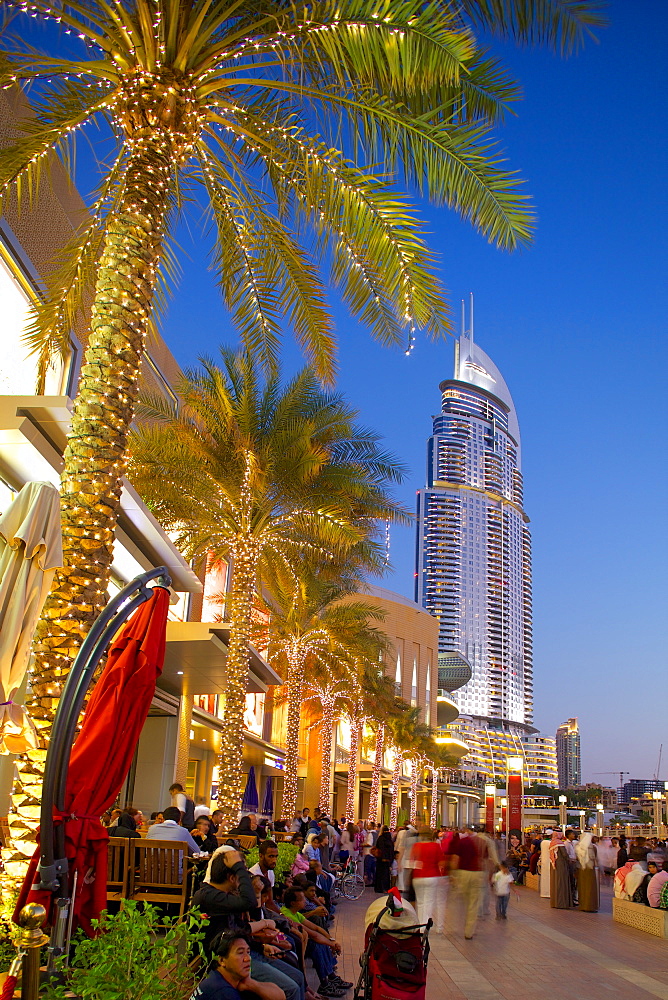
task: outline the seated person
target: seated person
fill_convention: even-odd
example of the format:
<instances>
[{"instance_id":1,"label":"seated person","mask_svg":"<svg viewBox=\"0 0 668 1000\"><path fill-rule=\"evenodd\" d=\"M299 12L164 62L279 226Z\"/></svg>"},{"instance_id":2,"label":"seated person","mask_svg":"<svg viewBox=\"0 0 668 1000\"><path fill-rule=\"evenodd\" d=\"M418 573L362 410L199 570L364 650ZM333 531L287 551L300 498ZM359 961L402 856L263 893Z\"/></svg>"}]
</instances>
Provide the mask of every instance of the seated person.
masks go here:
<instances>
[{"instance_id":1,"label":"seated person","mask_svg":"<svg viewBox=\"0 0 668 1000\"><path fill-rule=\"evenodd\" d=\"M328 922L329 915L328 911L317 902L310 900L307 895L307 888L313 886L306 878L305 874L302 873L293 877L293 887L300 889L304 892L305 899L302 911L307 918L321 927L326 927Z\"/></svg>"},{"instance_id":2,"label":"seated person","mask_svg":"<svg viewBox=\"0 0 668 1000\"><path fill-rule=\"evenodd\" d=\"M661 907L661 892L663 887L668 881L668 871L659 868L650 878L647 889L647 895L649 906L655 908ZM648 866L651 868L651 862Z\"/></svg>"},{"instance_id":3,"label":"seated person","mask_svg":"<svg viewBox=\"0 0 668 1000\"><path fill-rule=\"evenodd\" d=\"M314 860L321 861L320 850L321 838L316 832L310 832L307 837L307 841L301 853L304 855L309 862Z\"/></svg>"},{"instance_id":4,"label":"seated person","mask_svg":"<svg viewBox=\"0 0 668 1000\"><path fill-rule=\"evenodd\" d=\"M248 938L239 931L231 930L222 933L212 942L215 958L206 977L197 987L189 1000L242 1000L243 996L249 993L261 1000L285 1000L285 993L273 983L254 980L251 975L251 954Z\"/></svg>"},{"instance_id":5,"label":"seated person","mask_svg":"<svg viewBox=\"0 0 668 1000\"><path fill-rule=\"evenodd\" d=\"M207 952L211 950L217 934L226 930L239 930L248 936L251 950L251 971L254 979L264 982L270 982L280 987L287 1000L305 1000L305 979L301 971L280 960L281 948L276 946L277 932L273 919L251 920L248 915L256 909L256 894L253 888L250 875L239 853L228 847L212 859L210 877L193 896L192 904L209 917L209 923L204 932L204 947Z\"/></svg>"},{"instance_id":6,"label":"seated person","mask_svg":"<svg viewBox=\"0 0 668 1000\"><path fill-rule=\"evenodd\" d=\"M253 815L248 815L241 818L237 826L228 832L231 838L236 838L240 836L249 837L254 836L257 844L261 839L258 833L257 818Z\"/></svg>"},{"instance_id":7,"label":"seated person","mask_svg":"<svg viewBox=\"0 0 668 1000\"><path fill-rule=\"evenodd\" d=\"M161 824L164 820L163 811L158 811L156 812L152 812L150 818L150 825Z\"/></svg>"},{"instance_id":8,"label":"seated person","mask_svg":"<svg viewBox=\"0 0 668 1000\"><path fill-rule=\"evenodd\" d=\"M192 836L195 843L199 845L199 850L203 853L213 853L218 847L218 843L216 838L211 831L211 821L208 816L202 815L195 820L195 826L192 832Z\"/></svg>"},{"instance_id":9,"label":"seated person","mask_svg":"<svg viewBox=\"0 0 668 1000\"><path fill-rule=\"evenodd\" d=\"M343 980L336 974L336 955L341 954L341 946L326 930L319 927L304 916L302 912L306 897L301 889L293 887L284 891L281 913L297 926L307 938L306 949L307 956L312 958L313 964L320 981L318 992L323 997L339 997L354 984Z\"/></svg>"},{"instance_id":10,"label":"seated person","mask_svg":"<svg viewBox=\"0 0 668 1000\"><path fill-rule=\"evenodd\" d=\"M310 919L315 915L321 916L327 924L331 922L333 918L329 908L326 903L325 899L321 892L313 882L310 882L305 879L306 883L304 889L306 900L306 906L309 907Z\"/></svg>"},{"instance_id":11,"label":"seated person","mask_svg":"<svg viewBox=\"0 0 668 1000\"><path fill-rule=\"evenodd\" d=\"M217 836L221 830L222 832L222 826L223 814L222 810L218 809L213 811L211 815L212 827L212 833Z\"/></svg>"},{"instance_id":12,"label":"seated person","mask_svg":"<svg viewBox=\"0 0 668 1000\"><path fill-rule=\"evenodd\" d=\"M269 906L270 901L274 902L271 895L272 888L267 878L261 875L254 874L251 879L256 895L256 909L249 911L250 920L273 920L278 932L275 944L283 950L282 959L295 967L303 969L303 963L301 959L302 945L301 938L292 933L292 926L288 920L282 916L278 910L274 911Z\"/></svg>"},{"instance_id":13,"label":"seated person","mask_svg":"<svg viewBox=\"0 0 668 1000\"><path fill-rule=\"evenodd\" d=\"M614 881L614 894L616 898L626 899L630 900L648 873L647 864L645 860L646 852L643 847L632 846L629 853L629 860L615 872Z\"/></svg>"},{"instance_id":14,"label":"seated person","mask_svg":"<svg viewBox=\"0 0 668 1000\"><path fill-rule=\"evenodd\" d=\"M140 838L140 834L137 829L136 815L140 815L137 810L131 809L126 809L118 816L116 825L110 828L108 831L110 837L124 837L132 839Z\"/></svg>"},{"instance_id":15,"label":"seated person","mask_svg":"<svg viewBox=\"0 0 668 1000\"><path fill-rule=\"evenodd\" d=\"M200 853L200 847L193 839L189 831L180 825L181 813L177 807L169 806L163 812L164 818L162 822L156 823L149 827L147 834L147 839L156 839L170 841L178 841L186 844L190 853Z\"/></svg>"},{"instance_id":16,"label":"seated person","mask_svg":"<svg viewBox=\"0 0 668 1000\"><path fill-rule=\"evenodd\" d=\"M306 874L307 879L314 882L326 899L326 904L329 908L331 902L330 897L332 889L335 883L335 876L324 870L320 861L315 860L309 863L309 870Z\"/></svg>"}]
</instances>

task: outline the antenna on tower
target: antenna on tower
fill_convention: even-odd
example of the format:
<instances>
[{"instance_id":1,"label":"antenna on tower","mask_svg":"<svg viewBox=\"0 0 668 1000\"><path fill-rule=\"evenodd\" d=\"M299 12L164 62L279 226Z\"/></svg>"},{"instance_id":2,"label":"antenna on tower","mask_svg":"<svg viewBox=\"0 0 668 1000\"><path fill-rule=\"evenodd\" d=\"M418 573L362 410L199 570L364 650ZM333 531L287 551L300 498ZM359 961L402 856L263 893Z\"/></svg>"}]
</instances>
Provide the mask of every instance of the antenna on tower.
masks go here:
<instances>
[{"instance_id":1,"label":"antenna on tower","mask_svg":"<svg viewBox=\"0 0 668 1000\"><path fill-rule=\"evenodd\" d=\"M471 343L473 346L474 336L474 297L472 291L470 294L470 337Z\"/></svg>"},{"instance_id":2,"label":"antenna on tower","mask_svg":"<svg viewBox=\"0 0 668 1000\"><path fill-rule=\"evenodd\" d=\"M463 298L461 301L461 336L464 337L466 336L465 307L465 302Z\"/></svg>"}]
</instances>

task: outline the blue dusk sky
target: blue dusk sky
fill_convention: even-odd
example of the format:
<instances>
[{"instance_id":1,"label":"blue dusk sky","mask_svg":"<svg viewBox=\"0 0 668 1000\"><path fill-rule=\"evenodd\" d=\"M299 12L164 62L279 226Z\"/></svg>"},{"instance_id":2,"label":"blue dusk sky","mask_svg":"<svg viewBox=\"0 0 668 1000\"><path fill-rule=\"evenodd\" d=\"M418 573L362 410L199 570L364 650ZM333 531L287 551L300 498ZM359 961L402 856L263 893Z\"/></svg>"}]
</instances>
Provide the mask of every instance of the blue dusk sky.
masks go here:
<instances>
[{"instance_id":1,"label":"blue dusk sky","mask_svg":"<svg viewBox=\"0 0 668 1000\"><path fill-rule=\"evenodd\" d=\"M446 209L423 205L455 318L462 298L475 294L475 339L501 369L514 398L521 427L526 506L533 536L535 725L549 735L569 716L580 718L583 780L619 783L609 772L622 769L639 778L654 775L661 743L666 741L660 777L668 778L666 635L668 392L666 246L668 217L666 201L668 10L665 0L610 0L608 26L576 56L565 61L545 50L492 44L523 85L524 99L498 133L512 166L520 170L537 207L538 227L533 247L511 255L496 250ZM414 511L416 490L424 485L426 440L440 403L438 383L452 376L453 339L432 343L419 336L412 356L382 348L335 303L340 352L338 385L359 410L362 421L378 430L409 471L400 498ZM237 339L201 255L197 236L183 232L183 277L161 328L168 345L183 366ZM391 537L392 569L381 585L413 597L415 529L394 528ZM290 371L299 363L296 349L286 341L285 366Z\"/></svg>"}]
</instances>

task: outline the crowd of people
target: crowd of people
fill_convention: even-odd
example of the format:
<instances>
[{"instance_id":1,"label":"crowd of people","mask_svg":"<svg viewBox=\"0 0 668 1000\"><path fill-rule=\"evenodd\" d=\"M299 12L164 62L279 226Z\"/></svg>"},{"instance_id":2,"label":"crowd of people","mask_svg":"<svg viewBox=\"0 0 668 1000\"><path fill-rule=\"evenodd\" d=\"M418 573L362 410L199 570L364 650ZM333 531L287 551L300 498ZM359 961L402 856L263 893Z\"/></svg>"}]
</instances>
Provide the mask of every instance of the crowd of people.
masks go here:
<instances>
[{"instance_id":1,"label":"crowd of people","mask_svg":"<svg viewBox=\"0 0 668 1000\"><path fill-rule=\"evenodd\" d=\"M665 842L640 836L627 843L626 837L600 838L587 831L552 829L532 835L491 835L468 826L458 830L405 823L396 831L369 821L330 818L317 808L298 810L292 818L266 822L252 814L244 816L233 830L221 830L222 813L190 799L178 783L170 788L171 804L146 820L137 808L115 809L104 820L111 836L138 837L143 830L149 838L184 842L190 854L209 859L203 881L192 897L192 904L208 917L204 946L212 963L190 1000L238 1000L247 991L263 1000L316 1000L343 996L353 985L339 978L336 961L341 949L330 929L335 912L333 868L351 864L377 893L386 893L395 886L414 903L421 925L432 919L434 932L444 933L446 909L452 898L462 902L464 937L472 939L479 919L489 916L493 899L497 919L506 920L512 891L530 874L538 877L541 896L548 896L553 907L598 911L601 878L612 879L615 897L668 910L668 849ZM290 871L279 882L274 878L279 849L273 833L298 848ZM259 861L248 870L238 848L237 836L259 845ZM307 958L318 976L317 991L309 987L305 972ZM221 833L227 842L219 846Z\"/></svg>"}]
</instances>

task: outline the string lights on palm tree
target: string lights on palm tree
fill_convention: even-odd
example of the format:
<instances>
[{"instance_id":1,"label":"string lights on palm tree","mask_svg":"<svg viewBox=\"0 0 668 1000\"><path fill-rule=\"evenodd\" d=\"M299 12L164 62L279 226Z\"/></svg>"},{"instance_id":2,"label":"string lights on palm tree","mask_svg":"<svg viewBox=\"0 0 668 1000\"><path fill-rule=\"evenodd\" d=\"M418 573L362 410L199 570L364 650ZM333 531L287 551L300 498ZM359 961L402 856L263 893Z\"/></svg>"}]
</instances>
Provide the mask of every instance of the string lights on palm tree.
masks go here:
<instances>
[{"instance_id":1,"label":"string lights on palm tree","mask_svg":"<svg viewBox=\"0 0 668 1000\"><path fill-rule=\"evenodd\" d=\"M227 824L234 825L241 799L244 708L254 610L264 581L291 580L292 590L307 557L316 565L340 565L348 555L363 552L367 565L382 566L382 539L378 525L387 517L402 519L405 515L388 490L402 476L399 466L378 447L376 436L359 427L341 396L323 391L313 370L306 368L283 387L277 374L265 378L261 367L246 355L221 349L221 365L207 361L176 384L178 403L147 395L139 410L141 422L131 434L129 476L164 526L175 533L176 544L194 560L224 559L233 567L226 604L230 630L222 740L219 755L219 804ZM327 626L311 623L311 637L303 652L330 641ZM372 610L365 606L366 622Z\"/></svg>"},{"instance_id":2,"label":"string lights on palm tree","mask_svg":"<svg viewBox=\"0 0 668 1000\"><path fill-rule=\"evenodd\" d=\"M0 152L0 198L32 198L55 153L63 156L82 131L97 143L115 142L113 156L100 155L100 187L45 287L29 340L44 373L52 355L69 353L71 329L82 324L89 333L64 461L62 507L65 564L45 609L38 635L32 709L46 734L71 660L106 598L129 429L133 421L142 358L153 313L173 258L172 241L182 210L204 197L215 235L213 257L222 295L246 347L270 367L276 364L284 317L321 378L331 380L336 367L333 328L323 289L331 281L350 308L382 342L413 348L418 329L438 337L448 324L435 258L426 245L426 230L408 198L396 192L397 180L454 209L495 245L509 249L530 241L533 216L517 175L508 170L494 147L493 128L520 92L501 65L478 44L475 32L488 29L529 42L544 41L565 51L577 46L600 19L595 4L547 0L528 12L525 0L500 4L447 0L347 0L286 4L269 0L113 0L5 0L4 9L16 23L0 40L0 86L29 94L33 110L18 121L19 135ZM48 22L54 30L32 37L32 19ZM301 241L305 223L316 239Z\"/></svg>"}]
</instances>

